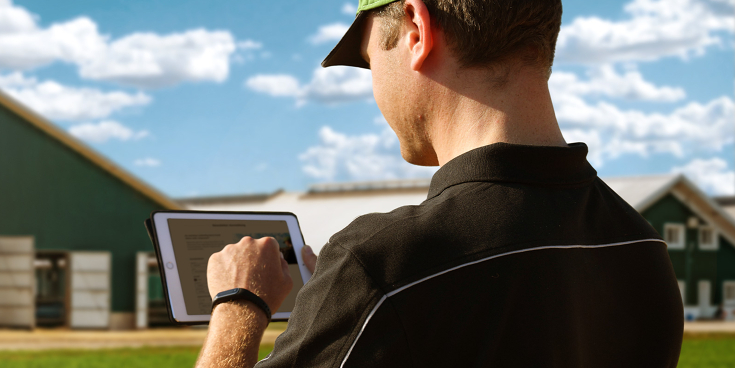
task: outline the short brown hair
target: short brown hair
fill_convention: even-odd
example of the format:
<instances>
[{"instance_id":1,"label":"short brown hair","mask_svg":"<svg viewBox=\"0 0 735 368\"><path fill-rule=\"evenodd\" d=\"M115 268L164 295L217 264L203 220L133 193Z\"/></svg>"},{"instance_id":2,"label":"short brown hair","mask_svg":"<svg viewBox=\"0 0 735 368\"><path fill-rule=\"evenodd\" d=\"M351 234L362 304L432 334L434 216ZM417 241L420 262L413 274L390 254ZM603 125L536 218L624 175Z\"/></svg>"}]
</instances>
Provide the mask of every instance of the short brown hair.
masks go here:
<instances>
[{"instance_id":1,"label":"short brown hair","mask_svg":"<svg viewBox=\"0 0 735 368\"><path fill-rule=\"evenodd\" d=\"M449 46L462 67L476 67L489 66L511 55L523 51L524 60L550 70L553 61L557 37L561 26L562 5L560 0L423 0L432 18L445 35ZM381 46L387 50L394 48L399 40L401 20L405 16L404 9L405 0L399 0L375 10L375 15L383 19Z\"/></svg>"}]
</instances>

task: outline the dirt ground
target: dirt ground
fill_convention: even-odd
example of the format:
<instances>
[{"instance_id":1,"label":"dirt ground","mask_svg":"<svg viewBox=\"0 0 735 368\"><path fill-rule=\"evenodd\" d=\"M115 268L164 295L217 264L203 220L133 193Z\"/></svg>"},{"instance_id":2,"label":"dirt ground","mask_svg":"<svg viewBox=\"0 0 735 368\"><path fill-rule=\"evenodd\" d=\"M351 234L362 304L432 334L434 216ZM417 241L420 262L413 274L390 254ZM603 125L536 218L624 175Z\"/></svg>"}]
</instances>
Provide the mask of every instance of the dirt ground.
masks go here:
<instances>
[{"instance_id":1,"label":"dirt ground","mask_svg":"<svg viewBox=\"0 0 735 368\"><path fill-rule=\"evenodd\" d=\"M0 350L35 350L58 349L91 349L157 346L201 346L208 331L204 328L158 328L145 330L127 331L77 331L65 329L37 329L33 331L11 330L0 330ZM691 322L685 324L685 334L691 334L735 334L735 322ZM262 343L271 345L285 328L285 324L279 324L267 328Z\"/></svg>"},{"instance_id":2,"label":"dirt ground","mask_svg":"<svg viewBox=\"0 0 735 368\"><path fill-rule=\"evenodd\" d=\"M156 329L125 331L79 331L64 329L37 329L32 331L14 330L0 330L0 350L36 350L59 349L94 349L154 346L201 346L207 333L206 328L156 328ZM262 340L262 344L273 344L276 338L285 329L276 327L267 329Z\"/></svg>"},{"instance_id":3,"label":"dirt ground","mask_svg":"<svg viewBox=\"0 0 735 368\"><path fill-rule=\"evenodd\" d=\"M685 334L711 333L735 334L735 321L728 321L724 322L720 321L699 321L697 322L686 322L684 326L684 330Z\"/></svg>"}]
</instances>

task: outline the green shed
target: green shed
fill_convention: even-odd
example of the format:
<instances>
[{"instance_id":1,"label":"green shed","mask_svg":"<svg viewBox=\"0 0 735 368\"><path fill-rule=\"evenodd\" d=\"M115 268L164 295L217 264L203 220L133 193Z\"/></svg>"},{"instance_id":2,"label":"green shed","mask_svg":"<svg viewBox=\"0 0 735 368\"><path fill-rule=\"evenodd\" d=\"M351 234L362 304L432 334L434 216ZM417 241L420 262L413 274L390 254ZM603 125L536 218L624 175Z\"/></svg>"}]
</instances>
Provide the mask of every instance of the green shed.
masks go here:
<instances>
[{"instance_id":1,"label":"green shed","mask_svg":"<svg viewBox=\"0 0 735 368\"><path fill-rule=\"evenodd\" d=\"M155 209L180 209L178 204L105 158L86 145L0 91L0 260L21 259L13 250L18 239L26 239L35 251L32 292L36 294L36 321L54 321L71 327L128 328L135 326L136 288L142 281L136 277L137 256L139 252L153 252L142 222ZM0 285L0 293L21 293L25 284L19 282L14 285Z\"/></svg>"},{"instance_id":2,"label":"green shed","mask_svg":"<svg viewBox=\"0 0 735 368\"><path fill-rule=\"evenodd\" d=\"M683 175L667 175L663 176L652 176L603 179L606 183L646 218L651 225L661 234L667 243L672 264L678 280L687 320L714 318L718 315L729 320L735 320L735 221L732 216Z\"/></svg>"}]
</instances>

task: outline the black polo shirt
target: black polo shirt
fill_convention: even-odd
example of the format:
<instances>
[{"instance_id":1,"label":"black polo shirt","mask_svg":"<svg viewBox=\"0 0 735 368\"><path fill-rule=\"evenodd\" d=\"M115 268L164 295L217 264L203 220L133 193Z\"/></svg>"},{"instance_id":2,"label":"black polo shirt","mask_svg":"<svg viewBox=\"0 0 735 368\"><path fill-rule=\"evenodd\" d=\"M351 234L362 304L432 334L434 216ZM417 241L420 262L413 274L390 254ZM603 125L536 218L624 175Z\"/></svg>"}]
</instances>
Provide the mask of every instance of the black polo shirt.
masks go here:
<instances>
[{"instance_id":1,"label":"black polo shirt","mask_svg":"<svg viewBox=\"0 0 735 368\"><path fill-rule=\"evenodd\" d=\"M596 172L586 161L587 147L580 143L562 147L538 147L499 143L469 151L448 162L433 176L427 200L416 206L404 206L391 212L363 215L337 234L322 248L313 278L301 289L287 330L276 340L274 352L257 367L676 367L683 333L683 308L676 280L663 240L641 216L596 176Z\"/></svg>"}]
</instances>

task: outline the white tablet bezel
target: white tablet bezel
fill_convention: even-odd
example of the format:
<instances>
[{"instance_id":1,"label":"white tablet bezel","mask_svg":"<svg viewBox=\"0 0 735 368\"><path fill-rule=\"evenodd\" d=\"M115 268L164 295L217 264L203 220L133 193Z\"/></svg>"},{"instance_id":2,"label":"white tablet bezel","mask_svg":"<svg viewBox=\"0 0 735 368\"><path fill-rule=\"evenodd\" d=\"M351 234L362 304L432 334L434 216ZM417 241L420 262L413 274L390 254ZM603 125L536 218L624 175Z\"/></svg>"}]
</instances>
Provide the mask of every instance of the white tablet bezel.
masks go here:
<instances>
[{"instance_id":1,"label":"white tablet bezel","mask_svg":"<svg viewBox=\"0 0 735 368\"><path fill-rule=\"evenodd\" d=\"M186 323L201 323L208 322L211 318L211 314L201 315L192 315L187 313L179 274L167 219L192 219L215 220L252 220L283 221L287 223L302 279L304 284L310 279L311 275L304 263L300 253L304 243L296 216L289 213L248 213L214 212L192 212L157 212L153 214L152 219L158 242L161 272L165 273L164 278L166 285L172 318L177 322ZM284 320L289 318L290 312L273 313L272 320ZM173 267L169 268L171 263Z\"/></svg>"}]
</instances>

